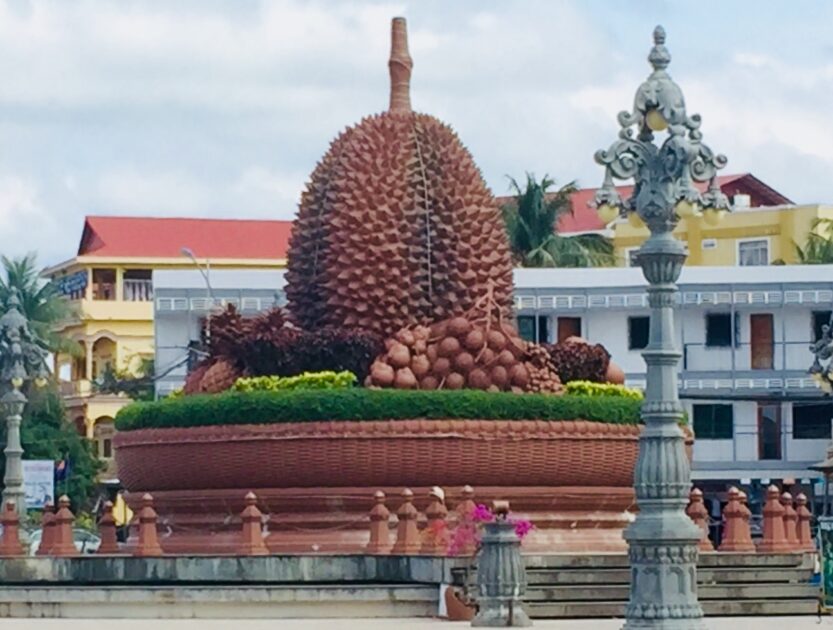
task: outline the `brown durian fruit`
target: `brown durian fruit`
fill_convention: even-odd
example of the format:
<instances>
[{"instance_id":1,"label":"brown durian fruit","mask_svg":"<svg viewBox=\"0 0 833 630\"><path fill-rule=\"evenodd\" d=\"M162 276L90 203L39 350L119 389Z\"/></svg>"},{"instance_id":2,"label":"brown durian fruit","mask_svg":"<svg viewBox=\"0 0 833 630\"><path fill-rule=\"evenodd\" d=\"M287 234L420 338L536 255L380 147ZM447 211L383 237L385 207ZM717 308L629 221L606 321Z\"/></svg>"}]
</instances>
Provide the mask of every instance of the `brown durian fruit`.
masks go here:
<instances>
[{"instance_id":1,"label":"brown durian fruit","mask_svg":"<svg viewBox=\"0 0 833 630\"><path fill-rule=\"evenodd\" d=\"M205 393L219 393L230 389L235 382L243 373L232 362L225 359L220 359L213 364L203 375L200 384L201 391Z\"/></svg>"},{"instance_id":2,"label":"brown durian fruit","mask_svg":"<svg viewBox=\"0 0 833 630\"><path fill-rule=\"evenodd\" d=\"M408 52L404 18L395 18L392 29L390 110L368 118L339 135L314 171L302 198L289 245L286 293L293 319L303 328L312 330L327 325L367 328L387 336L404 328L452 318L467 312L492 284L494 297L505 317L510 317L512 300L512 267L504 225L497 205L468 151L450 128L432 116L411 111L409 87L412 62Z\"/></svg>"}]
</instances>

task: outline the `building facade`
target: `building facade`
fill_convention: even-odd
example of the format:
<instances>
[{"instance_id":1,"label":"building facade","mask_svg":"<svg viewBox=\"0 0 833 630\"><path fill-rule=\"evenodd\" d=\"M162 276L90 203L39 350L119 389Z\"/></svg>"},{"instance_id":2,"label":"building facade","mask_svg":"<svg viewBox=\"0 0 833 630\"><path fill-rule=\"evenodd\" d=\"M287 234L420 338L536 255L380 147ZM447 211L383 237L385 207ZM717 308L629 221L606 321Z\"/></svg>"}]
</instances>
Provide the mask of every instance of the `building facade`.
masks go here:
<instances>
[{"instance_id":1,"label":"building facade","mask_svg":"<svg viewBox=\"0 0 833 630\"><path fill-rule=\"evenodd\" d=\"M204 279L197 270L156 270L153 275L155 293L154 312L155 382L156 397L164 397L183 386L189 367L199 356L196 350L210 325L210 314L231 304L246 316L285 304L284 291L284 270L222 270L211 273L211 295L208 294Z\"/></svg>"},{"instance_id":2,"label":"building facade","mask_svg":"<svg viewBox=\"0 0 833 630\"><path fill-rule=\"evenodd\" d=\"M677 345L682 353L679 372L680 394L696 437L692 477L714 504L722 500L729 485L743 485L749 492L754 506L769 482L795 483L810 495L816 488L817 475L806 468L823 458L831 437L833 406L807 372L813 360L809 347L829 320L833 303L833 265L759 267L685 267L680 280L679 312L676 319ZM641 269L520 269L515 272L518 324L527 339L554 342L575 334L604 345L625 372L629 385L643 387L646 376L641 352L648 343L648 304Z\"/></svg>"},{"instance_id":3,"label":"building facade","mask_svg":"<svg viewBox=\"0 0 833 630\"><path fill-rule=\"evenodd\" d=\"M102 460L112 460L113 417L130 400L123 396L100 392L97 385L107 370L135 373L154 356L154 271L161 269L208 269L213 270L249 268L260 269L278 269L283 267L291 222L114 217L87 217L77 255L44 271L71 304L72 316L58 326L58 332L76 343L77 353L54 355L54 366L69 415L79 431L90 439ZM186 256L182 249L188 249L193 258Z\"/></svg>"},{"instance_id":4,"label":"building facade","mask_svg":"<svg viewBox=\"0 0 833 630\"><path fill-rule=\"evenodd\" d=\"M673 234L688 245L689 257L685 264L695 266L759 266L775 264L794 264L799 262L795 245L804 246L816 219L833 219L833 206L816 204L808 205L785 205L770 207L749 207L749 196L737 194L734 199L735 211L726 215L720 223L712 226L706 223L702 216L682 219ZM635 227L626 220L621 219L612 224L614 248L619 266L636 266L635 254L641 244L649 235L646 227Z\"/></svg>"}]
</instances>

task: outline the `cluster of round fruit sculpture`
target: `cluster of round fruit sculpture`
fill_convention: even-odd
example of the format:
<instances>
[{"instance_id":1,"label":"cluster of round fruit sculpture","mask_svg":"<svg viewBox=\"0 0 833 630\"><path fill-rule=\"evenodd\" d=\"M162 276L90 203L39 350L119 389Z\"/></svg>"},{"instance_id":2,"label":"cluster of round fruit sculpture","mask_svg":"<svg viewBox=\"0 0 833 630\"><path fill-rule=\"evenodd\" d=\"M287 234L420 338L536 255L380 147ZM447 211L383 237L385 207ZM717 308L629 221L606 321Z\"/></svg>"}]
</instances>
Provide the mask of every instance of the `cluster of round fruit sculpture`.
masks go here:
<instances>
[{"instance_id":1,"label":"cluster of round fruit sculpture","mask_svg":"<svg viewBox=\"0 0 833 630\"><path fill-rule=\"evenodd\" d=\"M430 326L419 325L403 328L386 341L386 352L373 363L366 381L368 386L431 390L468 388L492 391L532 391L558 393L562 388L561 381L554 369L549 354L545 348L521 340L516 328L504 320L501 312L488 291L467 313L436 322Z\"/></svg>"},{"instance_id":2,"label":"cluster of round fruit sculpture","mask_svg":"<svg viewBox=\"0 0 833 630\"><path fill-rule=\"evenodd\" d=\"M310 343L286 328L304 331L332 330L377 335L379 350L359 369L346 365L325 365L322 369L351 369L367 386L425 390L470 388L493 391L560 393L565 373L573 369L569 361L595 357L593 370L602 381L610 359L603 347L581 344L546 346L523 341L512 321L513 290L511 257L503 218L472 157L451 128L434 117L411 111L409 86L412 63L408 50L404 18L395 18L392 29L390 109L341 132L314 170L302 198L289 245L286 291L291 321L275 333L258 336L278 349L296 353ZM265 366L250 367L250 357L260 350L251 346L218 354L190 390L214 391L237 374L262 375ZM374 344L366 338L358 345L370 349ZM266 317L266 328L277 321Z\"/></svg>"}]
</instances>

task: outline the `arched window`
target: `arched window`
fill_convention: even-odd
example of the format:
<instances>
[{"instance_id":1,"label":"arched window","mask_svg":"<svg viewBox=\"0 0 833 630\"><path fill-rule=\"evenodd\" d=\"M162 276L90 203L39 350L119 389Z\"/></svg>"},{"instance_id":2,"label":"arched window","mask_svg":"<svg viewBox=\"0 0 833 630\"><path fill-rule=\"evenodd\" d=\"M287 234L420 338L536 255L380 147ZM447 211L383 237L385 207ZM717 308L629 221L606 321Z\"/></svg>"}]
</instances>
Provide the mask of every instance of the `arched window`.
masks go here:
<instances>
[{"instance_id":1,"label":"arched window","mask_svg":"<svg viewBox=\"0 0 833 630\"><path fill-rule=\"evenodd\" d=\"M93 442L95 454L101 459L107 460L112 459L113 455L112 441L115 433L114 422L112 418L104 416L97 419L94 426L93 435Z\"/></svg>"}]
</instances>

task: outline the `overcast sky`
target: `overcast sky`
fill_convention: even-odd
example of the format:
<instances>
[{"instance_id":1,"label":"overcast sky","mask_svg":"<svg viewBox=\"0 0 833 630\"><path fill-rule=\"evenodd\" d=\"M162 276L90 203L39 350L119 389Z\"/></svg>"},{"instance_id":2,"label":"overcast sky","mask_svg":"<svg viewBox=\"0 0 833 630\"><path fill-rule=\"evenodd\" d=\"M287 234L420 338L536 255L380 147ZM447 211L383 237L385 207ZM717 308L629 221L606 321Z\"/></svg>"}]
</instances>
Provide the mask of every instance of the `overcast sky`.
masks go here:
<instances>
[{"instance_id":1,"label":"overcast sky","mask_svg":"<svg viewBox=\"0 0 833 630\"><path fill-rule=\"evenodd\" d=\"M684 89L689 113L701 112L706 142L730 158L726 172L751 172L798 202L833 202L833 2L818 1L524 0L440 0L329 2L230 0L53 0L0 0L0 253L15 255L36 250L43 265L74 255L85 214L292 218L306 178L338 130L387 107L390 17L407 16L413 60L412 104L452 124L473 154L494 194L506 194L508 174L521 178L525 170L586 186L598 186L602 175L591 156L616 138L616 112L630 107L634 91L650 70L646 61L654 25L664 24L673 59L669 71Z\"/></svg>"}]
</instances>

